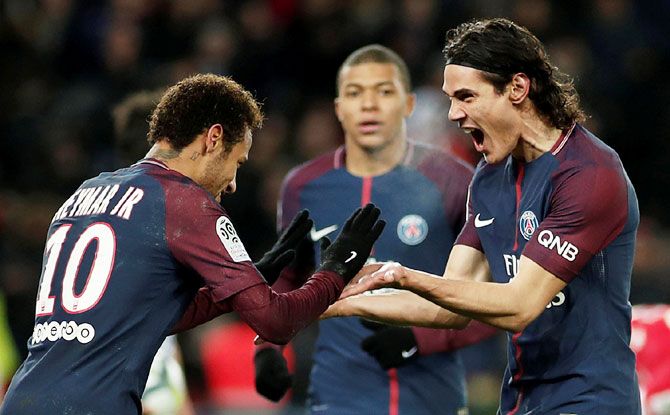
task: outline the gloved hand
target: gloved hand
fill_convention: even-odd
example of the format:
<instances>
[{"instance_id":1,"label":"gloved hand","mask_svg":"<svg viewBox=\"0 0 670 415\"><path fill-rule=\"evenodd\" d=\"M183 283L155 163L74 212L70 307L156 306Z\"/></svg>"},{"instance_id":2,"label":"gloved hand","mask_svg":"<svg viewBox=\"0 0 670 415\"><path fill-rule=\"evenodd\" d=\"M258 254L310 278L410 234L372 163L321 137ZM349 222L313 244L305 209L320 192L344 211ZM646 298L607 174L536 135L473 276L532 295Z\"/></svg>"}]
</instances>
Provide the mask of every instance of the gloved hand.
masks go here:
<instances>
[{"instance_id":1,"label":"gloved hand","mask_svg":"<svg viewBox=\"0 0 670 415\"><path fill-rule=\"evenodd\" d=\"M380 235L385 225L384 220L378 220L381 211L372 204L368 204L363 208L357 209L345 223L339 235L331 245L326 237L321 239L321 263L318 270L329 270L338 274L348 283L364 265L370 254L373 245Z\"/></svg>"},{"instance_id":2,"label":"gloved hand","mask_svg":"<svg viewBox=\"0 0 670 415\"><path fill-rule=\"evenodd\" d=\"M415 337L411 328L407 327L392 326L363 319L361 319L361 323L366 327L374 331L374 333L364 339L361 343L361 348L377 360L383 369L386 370L404 365L418 357L418 349Z\"/></svg>"},{"instance_id":3,"label":"gloved hand","mask_svg":"<svg viewBox=\"0 0 670 415\"><path fill-rule=\"evenodd\" d=\"M284 267L288 265L294 258L296 254L296 248L301 241L306 238L313 226L313 221L309 218L309 214L307 210L303 210L294 217L289 225L280 236L273 246L259 261L254 264L270 286L275 283Z\"/></svg>"},{"instance_id":4,"label":"gloved hand","mask_svg":"<svg viewBox=\"0 0 670 415\"><path fill-rule=\"evenodd\" d=\"M292 384L292 375L289 373L286 361L281 353L277 350L273 348L265 348L257 351L254 356L255 374L255 383L256 391L263 396L272 401L277 402L284 396Z\"/></svg>"}]
</instances>

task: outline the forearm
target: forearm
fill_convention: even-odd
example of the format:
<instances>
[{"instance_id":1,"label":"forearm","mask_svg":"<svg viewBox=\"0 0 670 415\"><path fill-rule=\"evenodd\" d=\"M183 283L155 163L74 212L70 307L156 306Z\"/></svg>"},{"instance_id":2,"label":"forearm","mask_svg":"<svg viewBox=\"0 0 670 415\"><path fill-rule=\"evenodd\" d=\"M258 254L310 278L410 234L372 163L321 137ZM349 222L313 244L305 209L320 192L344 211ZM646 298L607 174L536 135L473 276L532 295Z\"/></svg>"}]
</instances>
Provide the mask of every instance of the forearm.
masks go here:
<instances>
[{"instance_id":1,"label":"forearm","mask_svg":"<svg viewBox=\"0 0 670 415\"><path fill-rule=\"evenodd\" d=\"M338 297L344 285L344 281L337 274L326 271L322 271L313 275L301 288L287 293L279 294L275 292L266 285L257 285L241 292L231 298L231 304L233 308L248 325L263 339L272 343L285 344L300 330L318 318Z\"/></svg>"},{"instance_id":2,"label":"forearm","mask_svg":"<svg viewBox=\"0 0 670 415\"><path fill-rule=\"evenodd\" d=\"M529 307L524 298L524 292L518 289L513 284L459 280L448 278L442 278L416 270L407 269L408 275L402 287L439 306L461 315L478 320L498 328L515 332L524 328L536 315L532 313L533 307Z\"/></svg>"},{"instance_id":3,"label":"forearm","mask_svg":"<svg viewBox=\"0 0 670 415\"><path fill-rule=\"evenodd\" d=\"M312 271L304 269L300 269L303 267L288 266L281 272L280 276L272 286L272 288L275 292L282 293L288 292L296 289L302 286L310 275Z\"/></svg>"},{"instance_id":4,"label":"forearm","mask_svg":"<svg viewBox=\"0 0 670 415\"><path fill-rule=\"evenodd\" d=\"M335 317L358 316L388 324L448 328L462 328L468 324L469 318L458 315L418 296L410 291L397 290L386 293L349 297L336 302L322 315L322 319Z\"/></svg>"},{"instance_id":5,"label":"forearm","mask_svg":"<svg viewBox=\"0 0 670 415\"><path fill-rule=\"evenodd\" d=\"M489 338L499 332L500 330L478 321L471 321L465 328L460 330L454 329L437 329L421 327L412 327L420 355L428 355L433 353L453 351L479 342Z\"/></svg>"}]
</instances>

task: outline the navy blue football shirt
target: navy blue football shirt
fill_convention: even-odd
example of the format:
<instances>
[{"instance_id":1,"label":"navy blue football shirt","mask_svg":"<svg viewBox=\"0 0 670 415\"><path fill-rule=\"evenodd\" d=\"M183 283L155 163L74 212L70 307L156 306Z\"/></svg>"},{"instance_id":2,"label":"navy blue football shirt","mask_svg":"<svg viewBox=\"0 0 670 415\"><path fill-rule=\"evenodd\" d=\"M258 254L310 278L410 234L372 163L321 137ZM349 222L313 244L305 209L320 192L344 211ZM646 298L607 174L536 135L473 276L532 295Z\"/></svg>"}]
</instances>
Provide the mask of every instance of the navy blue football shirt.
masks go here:
<instances>
[{"instance_id":1,"label":"navy blue football shirt","mask_svg":"<svg viewBox=\"0 0 670 415\"><path fill-rule=\"evenodd\" d=\"M502 389L501 414L639 414L640 408L634 354L630 348L631 306L628 301L639 212L635 192L616 153L580 125L576 125L560 137L551 151L528 163L519 162L510 156L502 163L490 164L482 161L476 170L470 190L468 219L456 243L470 246L482 251L488 260L494 282L506 283L516 275L520 256L524 255L568 284L546 307L542 314L521 333L509 333L508 364Z\"/></svg>"},{"instance_id":2,"label":"navy blue football shirt","mask_svg":"<svg viewBox=\"0 0 670 415\"><path fill-rule=\"evenodd\" d=\"M217 202L202 188L188 178L168 168L159 161L148 159L128 168L100 175L83 183L55 214L47 236L41 280L37 299L34 331L28 342L29 355L15 375L0 412L4 415L31 414L132 414L141 412L141 398L153 357L164 339L192 301L199 287L207 286L211 302L221 302L247 288L264 282L250 260L230 220Z\"/></svg>"}]
</instances>

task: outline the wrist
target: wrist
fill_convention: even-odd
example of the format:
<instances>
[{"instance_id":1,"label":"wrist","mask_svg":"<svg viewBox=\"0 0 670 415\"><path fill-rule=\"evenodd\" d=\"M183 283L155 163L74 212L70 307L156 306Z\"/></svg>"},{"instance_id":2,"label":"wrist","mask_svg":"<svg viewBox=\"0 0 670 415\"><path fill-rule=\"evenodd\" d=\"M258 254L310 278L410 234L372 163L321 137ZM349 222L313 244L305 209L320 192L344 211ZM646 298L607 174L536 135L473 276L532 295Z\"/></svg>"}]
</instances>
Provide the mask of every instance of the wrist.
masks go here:
<instances>
[{"instance_id":1,"label":"wrist","mask_svg":"<svg viewBox=\"0 0 670 415\"><path fill-rule=\"evenodd\" d=\"M317 272L322 271L330 271L335 273L343 279L348 282L352 277L347 274L349 274L348 269L342 262L338 261L331 260L327 260L322 263L317 270Z\"/></svg>"}]
</instances>

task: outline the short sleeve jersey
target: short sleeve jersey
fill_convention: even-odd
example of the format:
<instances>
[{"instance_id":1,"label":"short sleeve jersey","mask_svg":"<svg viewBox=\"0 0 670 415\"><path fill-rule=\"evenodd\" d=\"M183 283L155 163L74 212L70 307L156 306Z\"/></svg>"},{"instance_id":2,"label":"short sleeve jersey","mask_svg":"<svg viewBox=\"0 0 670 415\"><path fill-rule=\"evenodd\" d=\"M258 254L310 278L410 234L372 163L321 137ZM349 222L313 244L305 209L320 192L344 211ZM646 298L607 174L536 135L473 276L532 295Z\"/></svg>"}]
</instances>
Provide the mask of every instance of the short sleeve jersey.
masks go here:
<instances>
[{"instance_id":1,"label":"short sleeve jersey","mask_svg":"<svg viewBox=\"0 0 670 415\"><path fill-rule=\"evenodd\" d=\"M209 286L214 301L222 301L247 288L264 282L251 262L229 218L217 202L195 182L155 160L146 159L128 168L100 175L83 183L55 214L48 232L37 304L34 332L28 343L29 355L17 372L7 394L1 414L129 414L141 412L140 400L153 357L166 336L201 286Z\"/></svg>"},{"instance_id":2,"label":"short sleeve jersey","mask_svg":"<svg viewBox=\"0 0 670 415\"><path fill-rule=\"evenodd\" d=\"M636 233L639 217L636 195L617 154L580 125L575 125L561 136L551 151L528 163L521 163L510 157L498 164L480 163L470 188L467 222L456 243L470 246L483 251L488 261L494 282L506 283L517 274L520 256L525 256L568 284L547 306L537 319L521 332L509 334L508 363L501 402L502 414L536 410L540 413L553 413L567 402L584 402L579 413L602 414L639 412L635 372L635 357L629 346L631 307L628 302Z\"/></svg>"},{"instance_id":3,"label":"short sleeve jersey","mask_svg":"<svg viewBox=\"0 0 670 415\"><path fill-rule=\"evenodd\" d=\"M473 169L452 157L433 148L409 142L404 161L387 173L371 177L357 177L347 171L344 147L302 165L292 171L285 181L281 198L280 223L285 227L297 211L307 208L315 223L311 238L315 241L324 236L335 238L351 211L371 201L381 208L381 218L387 222L386 228L373 247L372 260L384 261L395 260L411 267L417 267L441 275L453 243L465 220L465 200ZM410 414L455 414L465 410L464 370L458 352L434 354L417 358L413 362L388 372L383 370L377 361L360 348L360 342L373 332L362 325L357 317L324 320L319 323L319 333L313 358L314 363L310 379L310 403L312 412L322 414L403 413ZM342 396L352 396L355 390L355 398L349 399ZM318 263L319 251L314 259Z\"/></svg>"}]
</instances>

